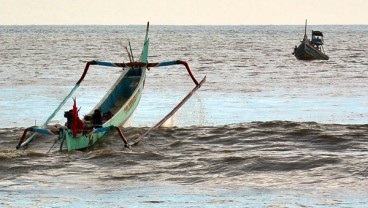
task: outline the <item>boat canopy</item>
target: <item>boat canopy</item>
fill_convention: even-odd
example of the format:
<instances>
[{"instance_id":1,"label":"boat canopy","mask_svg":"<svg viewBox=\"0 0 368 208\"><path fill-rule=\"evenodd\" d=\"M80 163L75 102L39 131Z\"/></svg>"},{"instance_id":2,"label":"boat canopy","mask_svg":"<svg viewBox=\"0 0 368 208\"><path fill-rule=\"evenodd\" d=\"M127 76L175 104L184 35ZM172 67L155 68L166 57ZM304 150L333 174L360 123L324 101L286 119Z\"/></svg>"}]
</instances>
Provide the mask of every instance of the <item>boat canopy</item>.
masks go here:
<instances>
[{"instance_id":1,"label":"boat canopy","mask_svg":"<svg viewBox=\"0 0 368 208\"><path fill-rule=\"evenodd\" d=\"M318 31L312 31L312 38L311 43L317 46L323 45L323 36L322 32Z\"/></svg>"},{"instance_id":2,"label":"boat canopy","mask_svg":"<svg viewBox=\"0 0 368 208\"><path fill-rule=\"evenodd\" d=\"M319 31L312 31L312 36L322 36L323 38L323 33Z\"/></svg>"}]
</instances>

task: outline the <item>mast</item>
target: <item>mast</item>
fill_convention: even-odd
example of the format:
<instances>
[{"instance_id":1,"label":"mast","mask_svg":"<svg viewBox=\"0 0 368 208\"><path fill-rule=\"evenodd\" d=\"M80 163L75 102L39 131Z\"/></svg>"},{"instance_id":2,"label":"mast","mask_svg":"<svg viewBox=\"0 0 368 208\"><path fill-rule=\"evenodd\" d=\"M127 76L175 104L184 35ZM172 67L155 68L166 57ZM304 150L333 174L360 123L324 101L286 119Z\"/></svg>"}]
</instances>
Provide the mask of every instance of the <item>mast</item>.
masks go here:
<instances>
[{"instance_id":1,"label":"mast","mask_svg":"<svg viewBox=\"0 0 368 208\"><path fill-rule=\"evenodd\" d=\"M305 21L305 38L307 35L306 31L307 29L307 18Z\"/></svg>"}]
</instances>

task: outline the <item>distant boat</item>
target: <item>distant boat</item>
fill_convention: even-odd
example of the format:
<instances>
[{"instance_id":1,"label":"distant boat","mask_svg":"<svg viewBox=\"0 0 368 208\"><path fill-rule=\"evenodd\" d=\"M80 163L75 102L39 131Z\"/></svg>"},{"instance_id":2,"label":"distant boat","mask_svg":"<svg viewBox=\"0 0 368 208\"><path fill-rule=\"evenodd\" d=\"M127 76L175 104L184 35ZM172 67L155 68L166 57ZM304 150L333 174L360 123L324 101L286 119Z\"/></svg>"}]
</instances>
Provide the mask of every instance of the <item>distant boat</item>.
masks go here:
<instances>
[{"instance_id":1,"label":"distant boat","mask_svg":"<svg viewBox=\"0 0 368 208\"><path fill-rule=\"evenodd\" d=\"M306 19L305 28L305 33L304 38L299 46L295 46L294 51L292 54L299 60L327 60L330 58L325 54L323 46L324 42L323 37L323 33L319 31L313 31L312 29L312 37L310 41L307 36L306 32L307 26L307 21Z\"/></svg>"}]
</instances>

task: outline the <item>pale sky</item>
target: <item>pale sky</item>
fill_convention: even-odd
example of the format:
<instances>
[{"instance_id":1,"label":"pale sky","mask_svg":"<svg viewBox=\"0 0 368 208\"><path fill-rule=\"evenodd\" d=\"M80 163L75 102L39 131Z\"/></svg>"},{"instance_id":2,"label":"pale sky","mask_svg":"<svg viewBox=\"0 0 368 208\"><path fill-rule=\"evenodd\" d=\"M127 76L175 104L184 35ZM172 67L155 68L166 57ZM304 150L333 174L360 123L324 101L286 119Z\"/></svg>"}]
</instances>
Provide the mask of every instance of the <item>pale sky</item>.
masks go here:
<instances>
[{"instance_id":1,"label":"pale sky","mask_svg":"<svg viewBox=\"0 0 368 208\"><path fill-rule=\"evenodd\" d=\"M287 24L298 25L304 24L305 19L308 19L308 24L368 24L368 0L255 0L0 0L0 25L86 25L124 25L135 24L144 25L149 20L151 24L162 25L269 25L283 25Z\"/></svg>"}]
</instances>

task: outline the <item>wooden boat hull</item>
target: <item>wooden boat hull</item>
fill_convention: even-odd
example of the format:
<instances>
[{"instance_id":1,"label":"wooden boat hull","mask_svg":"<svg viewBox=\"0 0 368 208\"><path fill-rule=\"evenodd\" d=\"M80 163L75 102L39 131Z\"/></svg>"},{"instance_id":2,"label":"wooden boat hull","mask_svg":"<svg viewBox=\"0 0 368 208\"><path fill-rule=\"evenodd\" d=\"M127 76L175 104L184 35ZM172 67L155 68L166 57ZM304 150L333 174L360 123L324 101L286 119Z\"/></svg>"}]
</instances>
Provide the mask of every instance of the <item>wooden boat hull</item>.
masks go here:
<instances>
[{"instance_id":1,"label":"wooden boat hull","mask_svg":"<svg viewBox=\"0 0 368 208\"><path fill-rule=\"evenodd\" d=\"M111 118L107 120L103 123L102 127L116 126L120 126L124 125L131 116L137 107L142 95L143 90L144 86L145 74L145 68L141 68L142 74L135 90L128 99L126 99L124 103L123 101L122 105L112 107L119 109ZM84 149L94 144L105 135L106 131L96 133L84 134L80 134L75 137L73 137L72 131L64 129L62 135L63 138L66 142L67 150L70 151L78 149ZM110 98L111 94L116 94L113 88L107 94L102 101L106 102L101 102L93 109L103 108L104 103L106 103ZM112 88L117 86L131 77L122 76ZM127 92L121 92L122 95ZM135 84L133 81L130 85ZM115 103L119 103L119 100L115 102ZM135 70L134 68L130 70ZM129 89L128 87L124 89Z\"/></svg>"},{"instance_id":2,"label":"wooden boat hull","mask_svg":"<svg viewBox=\"0 0 368 208\"><path fill-rule=\"evenodd\" d=\"M292 54L299 60L328 60L329 58L325 53L324 55L323 44L323 33L319 31L312 31L312 34L311 39L308 39L307 34L307 21L306 19L305 24L304 37L301 43L297 48L296 45Z\"/></svg>"},{"instance_id":3,"label":"wooden boat hull","mask_svg":"<svg viewBox=\"0 0 368 208\"><path fill-rule=\"evenodd\" d=\"M293 55L299 60L328 60L329 58L329 57L313 46L307 41L303 41L298 47L294 49Z\"/></svg>"}]
</instances>

